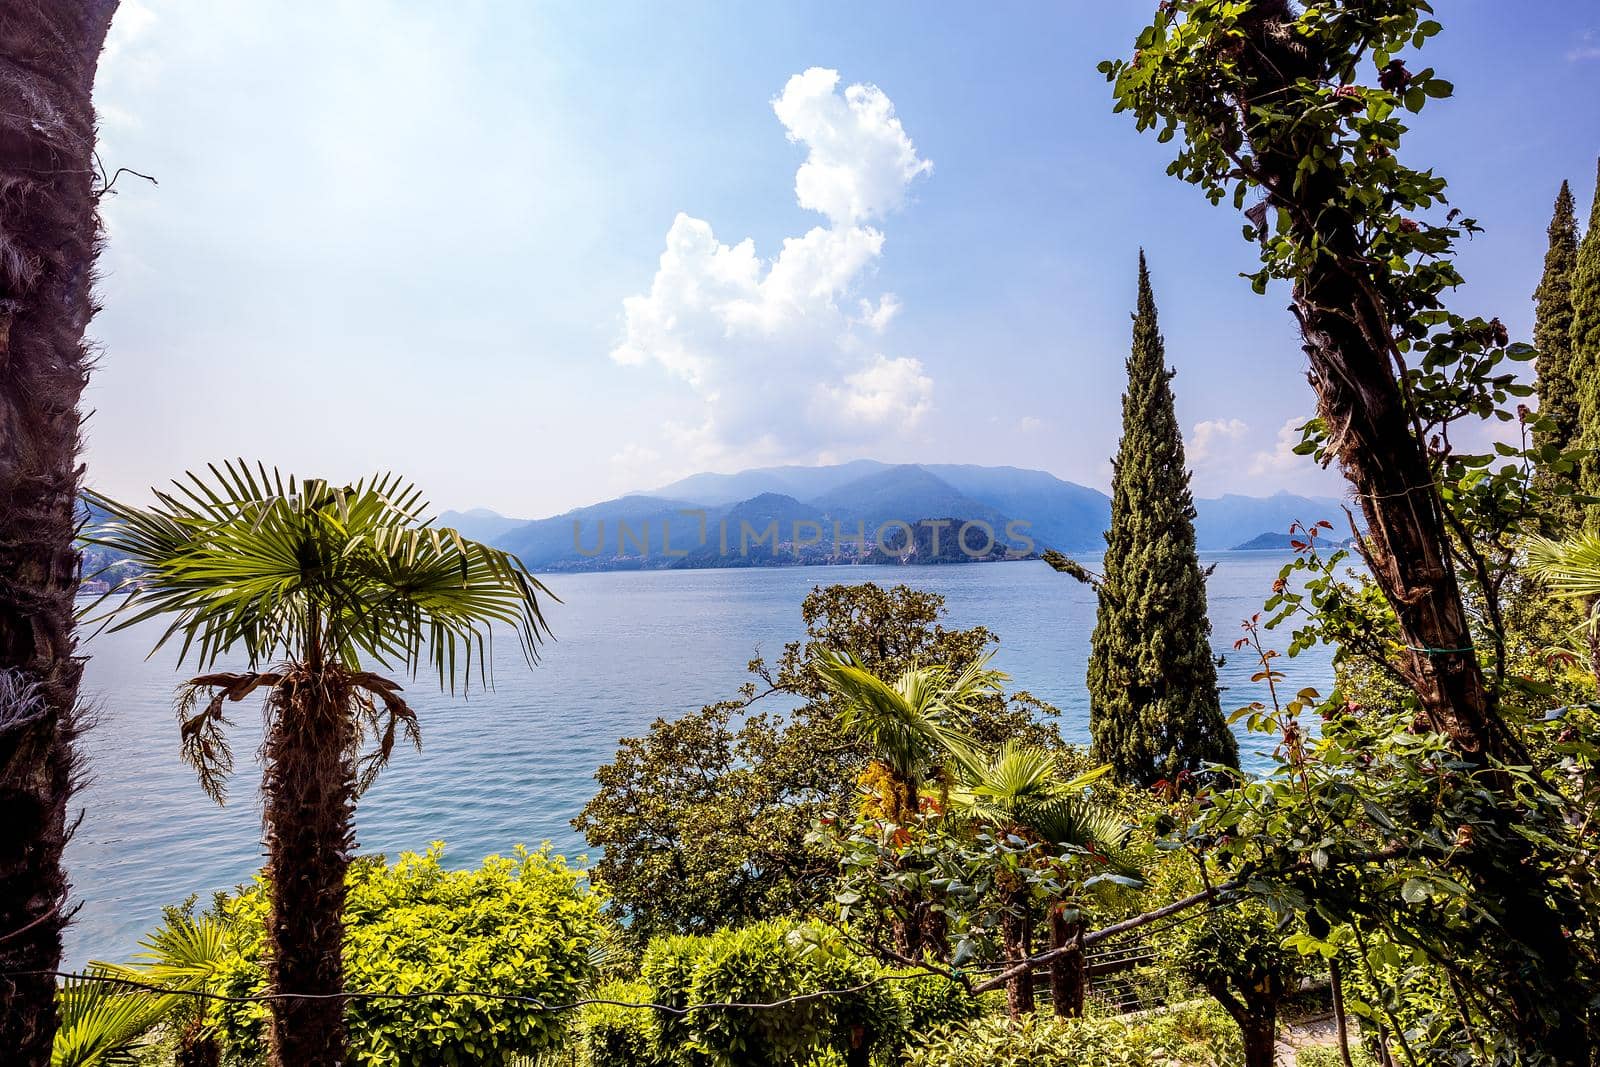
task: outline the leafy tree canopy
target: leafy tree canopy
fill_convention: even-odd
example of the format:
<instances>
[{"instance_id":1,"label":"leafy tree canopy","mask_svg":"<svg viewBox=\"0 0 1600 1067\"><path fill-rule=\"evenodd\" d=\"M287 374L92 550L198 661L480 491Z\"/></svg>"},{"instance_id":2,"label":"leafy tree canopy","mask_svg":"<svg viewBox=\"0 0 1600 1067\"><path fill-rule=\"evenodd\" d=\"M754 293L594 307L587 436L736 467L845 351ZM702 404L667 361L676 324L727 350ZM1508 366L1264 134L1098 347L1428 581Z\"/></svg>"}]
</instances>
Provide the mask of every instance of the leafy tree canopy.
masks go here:
<instances>
[{"instance_id":1,"label":"leafy tree canopy","mask_svg":"<svg viewBox=\"0 0 1600 1067\"><path fill-rule=\"evenodd\" d=\"M819 818L855 807L858 779L872 755L862 739L840 728L841 703L809 665L820 653L850 654L862 668L890 678L911 667L935 665L958 674L973 667L997 639L987 628L947 629L942 597L901 586L886 588L869 583L815 588L801 606L807 636L788 645L771 666L758 655L749 665L752 678L738 698L713 704L675 720L658 719L644 737L623 739L614 760L595 773L600 789L573 824L593 846L605 851L594 872L629 918L629 936L641 944L659 932L705 933L723 926L812 910L832 901L838 873L833 855L805 840ZM976 703L961 728L981 744L1011 739L1059 747L1053 709L1025 692L1006 698L996 695ZM751 707L761 700L797 704L789 713Z\"/></svg>"}]
</instances>

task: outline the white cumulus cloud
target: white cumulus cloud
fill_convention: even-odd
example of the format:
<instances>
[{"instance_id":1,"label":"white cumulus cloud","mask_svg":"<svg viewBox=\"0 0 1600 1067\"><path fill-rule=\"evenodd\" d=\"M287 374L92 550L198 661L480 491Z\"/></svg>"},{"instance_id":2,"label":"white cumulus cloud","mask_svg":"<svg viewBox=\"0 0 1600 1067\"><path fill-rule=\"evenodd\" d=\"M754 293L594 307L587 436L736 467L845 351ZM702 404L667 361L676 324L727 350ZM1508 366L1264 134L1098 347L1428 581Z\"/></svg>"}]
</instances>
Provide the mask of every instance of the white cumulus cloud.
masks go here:
<instances>
[{"instance_id":1,"label":"white cumulus cloud","mask_svg":"<svg viewBox=\"0 0 1600 1067\"><path fill-rule=\"evenodd\" d=\"M863 293L884 247L884 233L868 223L902 206L908 185L932 166L918 157L887 96L873 85L852 85L840 92L838 72L815 67L791 78L772 106L791 139L809 150L795 177L798 204L827 216L828 224L785 239L775 257L763 260L750 238L729 245L718 239L710 222L680 212L672 223L649 291L623 300L625 333L610 355L619 365L656 366L686 383L703 403L703 412L663 429L678 458L707 464L809 458L839 444L872 441L911 429L932 407L933 382L917 358L883 353L875 346L902 306L892 293Z\"/></svg>"},{"instance_id":2,"label":"white cumulus cloud","mask_svg":"<svg viewBox=\"0 0 1600 1067\"><path fill-rule=\"evenodd\" d=\"M1220 451L1243 438L1249 429L1248 423L1236 418L1200 421L1194 425L1188 446L1188 459L1196 465L1208 462Z\"/></svg>"},{"instance_id":3,"label":"white cumulus cloud","mask_svg":"<svg viewBox=\"0 0 1600 1067\"><path fill-rule=\"evenodd\" d=\"M795 194L800 206L822 213L836 224L850 224L884 215L901 206L910 181L932 170L932 163L919 158L888 97L877 86L856 83L838 94L839 72L816 66L792 77L772 106L792 142L806 144L809 155L796 173Z\"/></svg>"},{"instance_id":4,"label":"white cumulus cloud","mask_svg":"<svg viewBox=\"0 0 1600 1067\"><path fill-rule=\"evenodd\" d=\"M1295 454L1294 449L1302 440L1301 429L1308 419L1302 417L1291 417L1279 427L1272 449L1256 452L1250 468L1251 475L1267 477L1283 477L1312 464L1309 458Z\"/></svg>"}]
</instances>

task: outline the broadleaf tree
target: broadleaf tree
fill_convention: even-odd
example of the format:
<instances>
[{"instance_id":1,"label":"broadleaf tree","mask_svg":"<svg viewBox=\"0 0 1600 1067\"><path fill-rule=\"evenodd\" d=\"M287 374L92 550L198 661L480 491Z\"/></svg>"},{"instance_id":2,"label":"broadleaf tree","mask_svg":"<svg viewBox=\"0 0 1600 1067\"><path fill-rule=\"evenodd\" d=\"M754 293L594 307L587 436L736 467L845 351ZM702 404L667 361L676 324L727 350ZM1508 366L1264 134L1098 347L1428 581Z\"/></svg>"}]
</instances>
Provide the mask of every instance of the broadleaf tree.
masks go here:
<instances>
[{"instance_id":1,"label":"broadleaf tree","mask_svg":"<svg viewBox=\"0 0 1600 1067\"><path fill-rule=\"evenodd\" d=\"M1493 456L1462 452L1453 424L1516 419L1505 401L1534 391L1502 363L1533 358L1532 346L1510 344L1503 323L1450 312L1444 297L1463 282L1454 260L1455 243L1478 226L1447 205L1445 178L1401 161L1408 116L1455 91L1432 67L1413 68L1414 52L1442 30L1427 0L1165 0L1139 35L1131 58L1102 63L1119 110L1179 148L1168 172L1246 213L1245 237L1259 246L1262 266L1250 279L1263 294L1274 280L1287 281L1318 406L1300 448L1345 474L1366 524L1358 549L1393 625L1388 663L1415 703L1405 716L1416 731L1440 740L1481 789L1477 835L1496 846L1453 853L1452 879L1472 902L1471 922L1411 925L1442 959L1470 965L1498 1026L1558 1064L1590 1063L1589 1008L1568 993L1582 984L1588 951L1570 932L1574 887L1528 873L1565 863L1548 814L1562 805L1552 778L1536 789L1516 789L1516 771L1533 762L1521 732L1504 715L1500 699L1506 657L1498 572L1516 558L1516 537L1537 517L1524 475L1535 452L1502 441ZM1361 884L1360 911L1348 910L1355 893L1297 897L1357 925L1411 905L1375 878ZM1477 629L1463 589L1484 606L1485 625ZM1286 835L1276 845L1296 857L1304 838ZM1583 320L1581 285L1574 283L1574 313Z\"/></svg>"}]
</instances>

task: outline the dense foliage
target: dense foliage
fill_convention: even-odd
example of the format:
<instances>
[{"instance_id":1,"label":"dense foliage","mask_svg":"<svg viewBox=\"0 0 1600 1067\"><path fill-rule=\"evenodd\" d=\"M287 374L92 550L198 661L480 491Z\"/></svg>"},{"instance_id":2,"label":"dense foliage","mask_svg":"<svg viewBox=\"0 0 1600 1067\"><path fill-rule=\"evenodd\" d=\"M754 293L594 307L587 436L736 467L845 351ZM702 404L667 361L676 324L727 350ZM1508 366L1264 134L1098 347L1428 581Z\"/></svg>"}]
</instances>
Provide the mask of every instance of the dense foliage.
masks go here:
<instances>
[{"instance_id":1,"label":"dense foliage","mask_svg":"<svg viewBox=\"0 0 1600 1067\"><path fill-rule=\"evenodd\" d=\"M378 857L356 861L349 870L345 932L346 988L404 994L432 992L501 994L559 1005L577 1000L587 991L594 965L590 955L603 938L602 898L588 889L581 874L545 850L486 859L477 870L451 871L441 867L442 845L421 854L404 854L391 866ZM507 1064L560 1042L564 1033L564 1016L521 1001L469 996L354 999L344 1007L353 1064L419 1063L456 1065ZM236 954L221 968L217 991L241 998L268 991L264 962L268 885L262 880L225 901L221 910L235 931ZM265 1052L266 1004L222 1003L214 1014L227 1052L240 1063L259 1063Z\"/></svg>"},{"instance_id":2,"label":"dense foliage","mask_svg":"<svg viewBox=\"0 0 1600 1067\"><path fill-rule=\"evenodd\" d=\"M1139 1019L1084 1019L1062 1020L1043 1015L1030 1015L1018 1022L997 1018L939 1030L906 1057L907 1067L1155 1067L1231 1067L1240 1062L1241 1047L1237 1028L1218 1008L1187 1005Z\"/></svg>"},{"instance_id":3,"label":"dense foliage","mask_svg":"<svg viewBox=\"0 0 1600 1067\"><path fill-rule=\"evenodd\" d=\"M1573 994L1597 979L1592 919L1600 910L1588 871L1591 756L1578 720L1551 729L1513 713L1549 706L1549 691L1514 671L1511 602L1528 591L1518 578L1523 543L1549 515L1533 473L1576 458L1527 438L1538 417L1512 406L1532 391L1512 366L1535 356L1531 347L1510 344L1503 324L1448 311L1444 297L1459 284L1453 244L1476 224L1444 206L1444 179L1401 162L1404 116L1453 91L1430 67L1412 72L1409 54L1441 30L1425 0L1348 0L1321 2L1178 0L1162 4L1131 59L1104 64L1120 109L1182 145L1170 172L1241 208L1257 194L1244 235L1261 248L1258 292L1277 279L1289 281L1319 404L1301 451L1338 464L1356 491L1368 528L1359 545L1367 573L1347 576L1321 555L1286 573L1268 604L1268 625L1293 625L1289 654L1324 640L1388 685L1373 691L1279 693L1284 678L1253 622L1245 643L1258 654L1271 699L1243 712L1280 741L1277 773L1219 796L1186 831L1255 894L1303 926L1294 943L1303 951L1351 958L1376 992L1350 1004L1387 1031L1385 1046L1409 1063L1589 1063L1597 1032L1591 1003ZM1574 378L1591 394L1584 271L1590 230L1574 271ZM1470 452L1498 421L1522 438ZM1320 740L1300 718L1315 708L1327 722Z\"/></svg>"},{"instance_id":4,"label":"dense foliage","mask_svg":"<svg viewBox=\"0 0 1600 1067\"><path fill-rule=\"evenodd\" d=\"M982 1009L960 984L944 976L887 970L856 951L832 929L789 922L768 921L704 936L678 935L658 939L645 951L638 982L604 985L600 995L607 1000L691 1009L683 1014L626 1008L618 1004L598 1004L585 1008L578 1027L593 1067L674 1067L691 1064L737 1065L755 1063L777 1066L810 1064L832 1054L841 1063L894 1058L911 1037L939 1025L977 1018ZM728 1003L773 1003L789 1001L776 1008L756 1010L695 1006ZM822 990L849 990L820 996L807 996Z\"/></svg>"},{"instance_id":5,"label":"dense foliage","mask_svg":"<svg viewBox=\"0 0 1600 1067\"><path fill-rule=\"evenodd\" d=\"M759 655L749 664L753 680L739 699L713 704L675 720L658 719L645 737L623 739L613 762L595 772L600 788L573 824L602 855L594 874L629 918L628 933L637 946L659 933L708 933L723 926L814 910L830 901L835 890L833 857L806 839L818 820L856 807L858 778L866 771L872 756L864 739L839 727L840 700L810 666L820 653L850 653L863 668L890 677L914 666L939 666L958 673L971 667L997 639L987 629L949 630L942 624L943 600L937 594L867 583L813 589L800 608L808 636L787 646L770 667ZM1024 693L981 700L964 729L978 742L1014 738L1058 745L1050 708ZM788 713L760 711L759 702L788 702Z\"/></svg>"},{"instance_id":6,"label":"dense foliage","mask_svg":"<svg viewBox=\"0 0 1600 1067\"><path fill-rule=\"evenodd\" d=\"M1093 759L1110 764L1121 780L1145 786L1202 770L1207 764L1238 765L1238 744L1221 716L1204 585L1196 551L1193 501L1172 388L1147 267L1141 251L1132 350L1127 360L1128 387L1122 401L1122 438L1113 465L1111 517L1102 575L1097 582L1098 609L1087 671Z\"/></svg>"},{"instance_id":7,"label":"dense foliage","mask_svg":"<svg viewBox=\"0 0 1600 1067\"><path fill-rule=\"evenodd\" d=\"M1304 967L1298 954L1284 946L1284 933L1269 909L1250 899L1241 899L1208 909L1164 932L1158 943L1158 956L1166 967L1206 989L1239 1027L1244 1043L1240 1062L1247 1067L1274 1067L1279 1005L1296 990Z\"/></svg>"}]
</instances>

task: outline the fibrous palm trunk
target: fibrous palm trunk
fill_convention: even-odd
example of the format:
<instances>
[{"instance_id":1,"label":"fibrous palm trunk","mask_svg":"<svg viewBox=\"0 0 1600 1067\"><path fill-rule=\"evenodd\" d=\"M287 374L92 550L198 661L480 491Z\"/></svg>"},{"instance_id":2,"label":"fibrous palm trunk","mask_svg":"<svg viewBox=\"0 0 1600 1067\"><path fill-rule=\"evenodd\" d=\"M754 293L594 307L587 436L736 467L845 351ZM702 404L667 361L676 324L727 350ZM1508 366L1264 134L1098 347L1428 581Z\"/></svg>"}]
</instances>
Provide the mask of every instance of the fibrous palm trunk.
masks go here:
<instances>
[{"instance_id":1,"label":"fibrous palm trunk","mask_svg":"<svg viewBox=\"0 0 1600 1067\"><path fill-rule=\"evenodd\" d=\"M1031 903L1025 884L1012 887L1002 887L1001 898L1004 909L1001 921L1001 931L1005 957L1008 969L1026 960L1031 952L1033 937ZM1031 970L1025 970L1008 980L1006 990L1008 1015L1013 1018L1035 1012L1034 977Z\"/></svg>"},{"instance_id":2,"label":"fibrous palm trunk","mask_svg":"<svg viewBox=\"0 0 1600 1067\"><path fill-rule=\"evenodd\" d=\"M264 751L264 819L267 866L272 896L267 935L271 991L290 996L272 1001L271 1054L273 1067L332 1067L346 1062L342 962L345 878L353 845L352 817L356 792L355 723L350 714L352 695L349 679L340 671L290 668L274 692L271 725Z\"/></svg>"},{"instance_id":3,"label":"fibrous palm trunk","mask_svg":"<svg viewBox=\"0 0 1600 1067\"><path fill-rule=\"evenodd\" d=\"M83 332L94 312L92 286L98 231L92 90L98 60L116 0L0 2L0 679L0 947L0 1054L8 1064L47 1065L57 1021L54 998L68 885L60 860L69 833L67 815L74 779L74 715L82 664L74 654L73 605L80 561L75 547L80 397L88 372Z\"/></svg>"},{"instance_id":4,"label":"fibrous palm trunk","mask_svg":"<svg viewBox=\"0 0 1600 1067\"><path fill-rule=\"evenodd\" d=\"M1052 950L1064 949L1074 945L1078 946L1075 951L1068 952L1052 961L1049 970L1053 1010L1057 1016L1065 1018L1081 1017L1084 1011L1087 982L1085 959L1081 946L1083 928L1080 922L1068 921L1060 907L1052 907L1050 913L1050 937Z\"/></svg>"}]
</instances>

